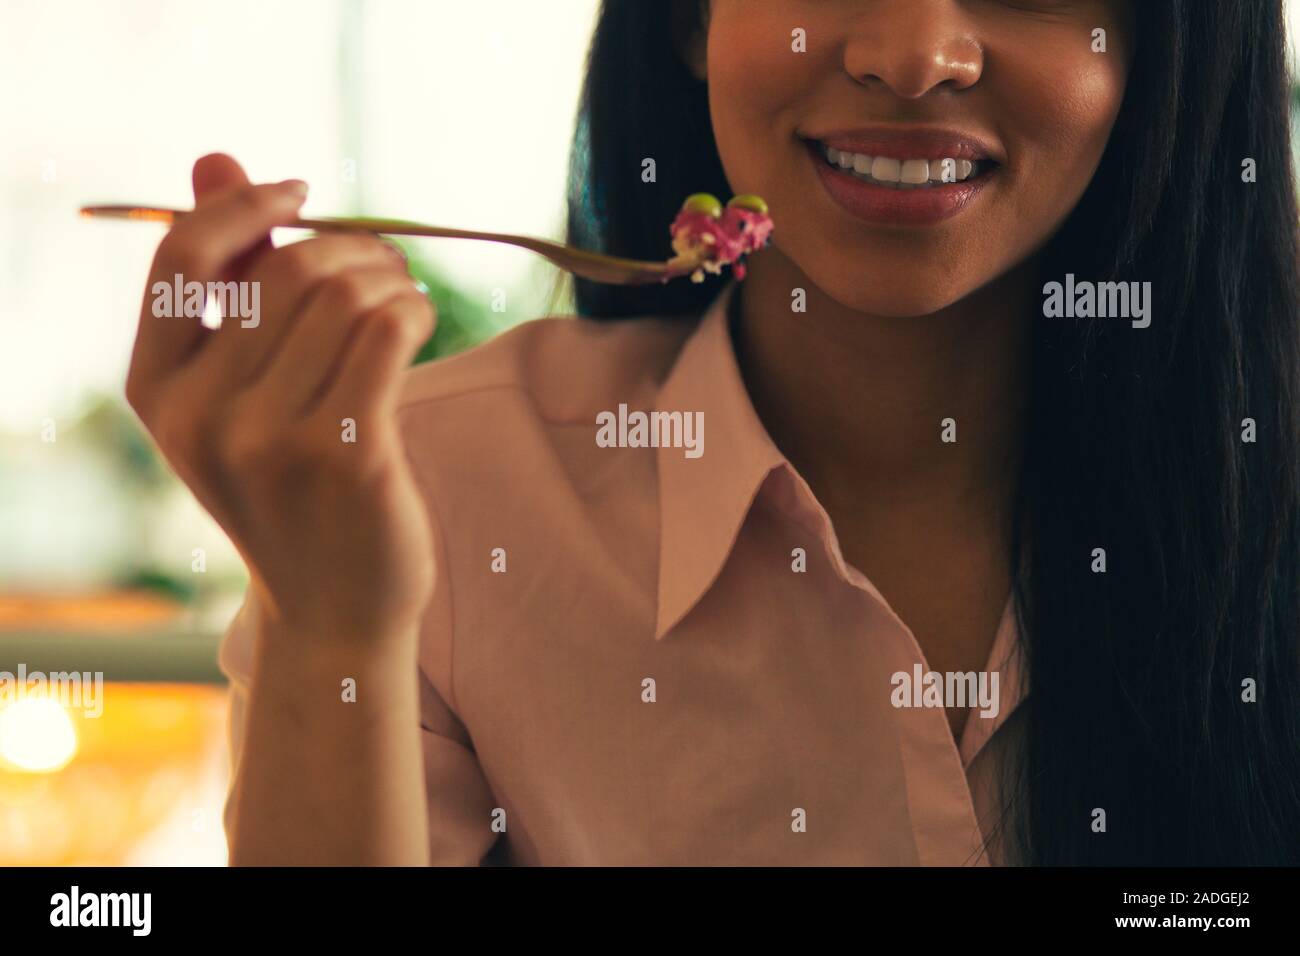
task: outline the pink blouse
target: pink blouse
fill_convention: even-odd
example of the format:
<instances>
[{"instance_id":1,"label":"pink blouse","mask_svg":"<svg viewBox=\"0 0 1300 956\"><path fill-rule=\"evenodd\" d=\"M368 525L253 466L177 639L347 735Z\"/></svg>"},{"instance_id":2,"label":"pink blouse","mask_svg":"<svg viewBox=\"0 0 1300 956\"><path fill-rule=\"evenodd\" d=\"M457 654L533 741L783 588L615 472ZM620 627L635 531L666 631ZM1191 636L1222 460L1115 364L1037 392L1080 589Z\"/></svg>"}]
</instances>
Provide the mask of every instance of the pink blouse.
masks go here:
<instances>
[{"instance_id":1,"label":"pink blouse","mask_svg":"<svg viewBox=\"0 0 1300 956\"><path fill-rule=\"evenodd\" d=\"M409 371L399 420L433 525L439 576L421 631L422 742L433 862L460 866L493 861L549 865L983 865L1000 862L998 769L1018 733L1013 717L1021 696L1013 601L1005 608L985 674L999 674L996 715L972 710L956 742L942 706L900 706L894 675L928 671L917 641L873 584L844 560L825 509L770 439L747 397L728 332L729 283L698 322L658 317L605 323L556 317L526 323L469 352ZM247 603L224 638L219 661L231 681L232 750L239 752L255 636Z\"/></svg>"}]
</instances>

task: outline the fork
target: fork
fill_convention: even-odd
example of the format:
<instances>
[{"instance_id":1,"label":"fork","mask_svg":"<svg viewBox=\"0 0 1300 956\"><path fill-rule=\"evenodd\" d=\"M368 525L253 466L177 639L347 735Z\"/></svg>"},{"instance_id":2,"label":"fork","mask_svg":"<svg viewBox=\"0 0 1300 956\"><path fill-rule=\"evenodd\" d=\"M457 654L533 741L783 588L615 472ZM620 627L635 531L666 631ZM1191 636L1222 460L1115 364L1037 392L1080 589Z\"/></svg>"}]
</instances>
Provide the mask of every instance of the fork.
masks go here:
<instances>
[{"instance_id":1,"label":"fork","mask_svg":"<svg viewBox=\"0 0 1300 956\"><path fill-rule=\"evenodd\" d=\"M524 248L545 258L562 269L587 280L612 285L645 285L690 275L701 264L692 256L679 256L665 262L628 259L584 250L556 242L525 236L439 227L403 220L362 217L326 217L322 218L299 218L280 227L318 231L363 231L378 234L491 241ZM80 208L81 215L92 218L110 218L163 223L169 225L189 214L192 210L126 205L91 205Z\"/></svg>"}]
</instances>

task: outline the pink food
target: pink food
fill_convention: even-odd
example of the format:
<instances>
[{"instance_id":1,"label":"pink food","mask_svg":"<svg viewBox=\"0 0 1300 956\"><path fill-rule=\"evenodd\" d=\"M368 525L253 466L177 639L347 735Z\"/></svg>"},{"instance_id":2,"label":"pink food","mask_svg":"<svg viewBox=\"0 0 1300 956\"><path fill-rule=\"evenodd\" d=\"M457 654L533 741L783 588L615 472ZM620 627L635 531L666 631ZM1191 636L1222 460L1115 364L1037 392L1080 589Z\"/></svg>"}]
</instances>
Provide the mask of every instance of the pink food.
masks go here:
<instances>
[{"instance_id":1,"label":"pink food","mask_svg":"<svg viewBox=\"0 0 1300 956\"><path fill-rule=\"evenodd\" d=\"M769 215L751 210L735 207L729 207L723 212L722 227L729 235L735 236L744 253L755 252L768 245L773 229L773 221Z\"/></svg>"},{"instance_id":2,"label":"pink food","mask_svg":"<svg viewBox=\"0 0 1300 956\"><path fill-rule=\"evenodd\" d=\"M686 265L695 264L691 280L702 283L706 273L720 274L725 266L731 265L737 280L743 280L745 273L744 257L749 253L757 251L769 243L773 229L772 218L764 211L732 204L723 209L717 204L688 200L671 225L672 246L679 258L675 262Z\"/></svg>"}]
</instances>

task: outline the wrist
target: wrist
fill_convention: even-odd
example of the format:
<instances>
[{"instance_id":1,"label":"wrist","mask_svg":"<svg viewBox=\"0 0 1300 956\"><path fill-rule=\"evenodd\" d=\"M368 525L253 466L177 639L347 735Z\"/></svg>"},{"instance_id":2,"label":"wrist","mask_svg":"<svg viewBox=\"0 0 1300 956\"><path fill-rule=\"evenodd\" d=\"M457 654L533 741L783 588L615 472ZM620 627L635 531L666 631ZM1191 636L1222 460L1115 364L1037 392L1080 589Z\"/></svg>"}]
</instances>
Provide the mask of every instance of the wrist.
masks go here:
<instances>
[{"instance_id":1,"label":"wrist","mask_svg":"<svg viewBox=\"0 0 1300 956\"><path fill-rule=\"evenodd\" d=\"M417 659L419 624L415 621L397 624L368 623L364 624L349 623L340 619L318 622L287 621L266 615L257 615L257 656L260 664L278 669L286 667L296 669L318 666L363 669L370 673L387 671L409 674Z\"/></svg>"}]
</instances>

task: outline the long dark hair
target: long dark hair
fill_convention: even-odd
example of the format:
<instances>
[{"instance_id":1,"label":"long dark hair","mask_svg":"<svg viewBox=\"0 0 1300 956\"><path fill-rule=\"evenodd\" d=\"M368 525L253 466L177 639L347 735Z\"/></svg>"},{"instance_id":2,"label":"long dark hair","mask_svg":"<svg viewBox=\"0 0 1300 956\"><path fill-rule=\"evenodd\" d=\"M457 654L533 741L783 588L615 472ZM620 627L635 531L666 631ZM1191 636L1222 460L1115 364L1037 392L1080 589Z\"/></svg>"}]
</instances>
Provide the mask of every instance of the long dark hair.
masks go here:
<instances>
[{"instance_id":1,"label":"long dark hair","mask_svg":"<svg viewBox=\"0 0 1300 956\"><path fill-rule=\"evenodd\" d=\"M1150 329L1111 320L1040 320L1034 324L1031 413L1018 516L1026 545L1013 559L1028 674L1024 747L1008 769L1003 805L1014 860L1039 864L1300 864L1300 269L1281 0L1136 2L1140 49L1120 117L1090 191L1041 257L1043 277L1152 282L1154 305ZM568 239L585 247L641 258L663 258L669 224L683 196L694 191L729 192L712 134L705 86L690 75L674 51L674 25L658 2L605 0L591 49L570 167ZM714 281L631 288L575 284L578 313L601 318L696 315L719 290ZM1094 548L1106 549L1106 573L1092 571ZM645 158L655 159L656 183L641 178ZM1253 160L1256 182L1243 182L1243 162ZM1097 809L1105 812L1105 832L1094 831Z\"/></svg>"}]
</instances>

